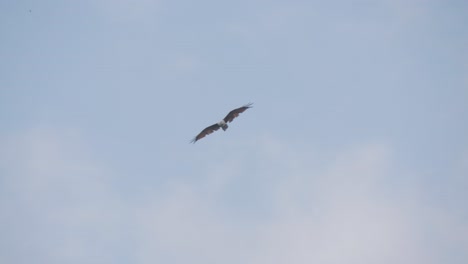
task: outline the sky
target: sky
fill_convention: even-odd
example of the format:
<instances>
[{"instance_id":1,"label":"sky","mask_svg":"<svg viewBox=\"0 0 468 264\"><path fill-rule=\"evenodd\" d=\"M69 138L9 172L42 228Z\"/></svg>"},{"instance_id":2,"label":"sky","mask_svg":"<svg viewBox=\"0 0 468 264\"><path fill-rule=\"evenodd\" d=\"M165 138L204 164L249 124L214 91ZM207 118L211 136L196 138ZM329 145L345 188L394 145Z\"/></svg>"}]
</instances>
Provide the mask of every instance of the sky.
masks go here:
<instances>
[{"instance_id":1,"label":"sky","mask_svg":"<svg viewBox=\"0 0 468 264\"><path fill-rule=\"evenodd\" d=\"M244 263L248 264L311 263L391 264L396 263L460 264L468 262L468 1L458 0L269 1L265 0L213 1L122 0L0 1L0 263L177 263ZM224 131L219 130L194 144L188 142L204 128L222 119L229 111L250 102L255 103Z\"/></svg>"}]
</instances>

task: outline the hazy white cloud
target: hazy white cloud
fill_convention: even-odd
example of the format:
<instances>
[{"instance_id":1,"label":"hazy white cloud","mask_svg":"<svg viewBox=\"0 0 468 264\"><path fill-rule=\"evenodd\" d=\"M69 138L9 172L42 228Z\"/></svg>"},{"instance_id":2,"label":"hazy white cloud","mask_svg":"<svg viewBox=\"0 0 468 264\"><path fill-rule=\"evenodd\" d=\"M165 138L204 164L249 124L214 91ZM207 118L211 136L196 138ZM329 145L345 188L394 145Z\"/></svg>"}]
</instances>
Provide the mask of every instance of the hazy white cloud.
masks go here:
<instances>
[{"instance_id":1,"label":"hazy white cloud","mask_svg":"<svg viewBox=\"0 0 468 264\"><path fill-rule=\"evenodd\" d=\"M152 199L148 197L150 202L138 210L137 216L138 228L138 242L136 255L139 263L169 262L174 263L185 263L189 261L197 263L218 263L228 256L233 259L227 263L233 263L240 257L235 254L241 247L240 254L245 254L249 250L242 241L244 235L234 221L228 219L220 213L212 197L207 197L199 190L181 185L172 187L167 196L157 199Z\"/></svg>"},{"instance_id":2,"label":"hazy white cloud","mask_svg":"<svg viewBox=\"0 0 468 264\"><path fill-rule=\"evenodd\" d=\"M165 78L174 79L178 79L195 74L199 72L203 69L203 61L196 56L192 54L181 54L176 52L167 54L165 60L161 62L161 66L158 68L158 72L160 72Z\"/></svg>"},{"instance_id":3,"label":"hazy white cloud","mask_svg":"<svg viewBox=\"0 0 468 264\"><path fill-rule=\"evenodd\" d=\"M142 263L166 262L173 263L309 263L313 262L328 263L461 263L466 256L464 250L467 245L467 224L463 217L450 210L426 203L417 186L408 186L416 191L415 195L401 194L398 189L389 190L384 181L396 173L393 149L387 143L363 144L327 154L326 160L305 148L300 149L272 137L252 143L248 150L257 150L247 156L242 147L225 159L235 159L242 162L220 162L198 182L185 182L180 179L167 184L163 190L145 192L139 200L126 201L112 179L113 171L92 158L89 146L78 132L42 129L4 138L2 144L1 181L0 223L2 232L0 258L2 262L25 263L33 259L49 263L125 263L129 262ZM265 182L258 189L266 203L261 203L252 196L248 204L234 206L253 206L261 210L268 206L269 215L261 217L243 210L231 212L233 204L223 200L223 196L243 174L254 182ZM218 179L222 171L232 172L228 176Z\"/></svg>"},{"instance_id":4,"label":"hazy white cloud","mask_svg":"<svg viewBox=\"0 0 468 264\"><path fill-rule=\"evenodd\" d=\"M161 1L159 0L101 0L97 1L94 1L100 11L105 15L110 18L114 20L131 21L136 21L147 20L151 17L154 19L157 15L160 9Z\"/></svg>"},{"instance_id":5,"label":"hazy white cloud","mask_svg":"<svg viewBox=\"0 0 468 264\"><path fill-rule=\"evenodd\" d=\"M262 159L258 164L264 162L270 164L272 170L253 168L247 177L261 177L270 188L258 190L271 199L271 215L258 221L254 215L240 215L233 217L224 213L226 208L232 205L217 202L220 196L231 187L232 174L219 185L218 179L209 176L203 179L209 182L207 186L221 189L217 191L207 191L204 185L174 184L163 198L154 198L150 206L142 207L139 214L141 231L139 241L143 243L140 252L141 262L168 261L175 263L191 262L215 263L221 261L229 263L282 263L286 262L303 263L319 262L334 263L350 262L355 263L413 263L418 262L439 263L450 258L449 252L433 250L433 244L426 238L437 239L442 244L453 244L459 257L463 257L462 245L467 224L452 211L425 204L418 186L409 186L415 190L414 195L390 189L385 186L385 179L396 174L392 148L385 144L366 144L337 152L334 161L317 168L304 151L299 151L279 141L270 138L255 145L260 151ZM226 172L235 171L239 176L246 173L245 163L220 163ZM232 154L237 160L245 160L242 150L237 154ZM249 203L259 203L252 199Z\"/></svg>"},{"instance_id":6,"label":"hazy white cloud","mask_svg":"<svg viewBox=\"0 0 468 264\"><path fill-rule=\"evenodd\" d=\"M118 193L112 192L108 176L112 174L91 159L85 142L76 131L41 128L11 136L5 137L0 140L2 147L0 151L0 168L2 172L0 192L1 227L3 235L0 240L2 245L0 260L6 263L27 263L33 259L41 263L57 263L61 262L74 263L100 263L104 260L109 261L116 257L104 252L99 253L97 248L108 246L113 247L113 239L119 235L116 229L121 223Z\"/></svg>"},{"instance_id":7,"label":"hazy white cloud","mask_svg":"<svg viewBox=\"0 0 468 264\"><path fill-rule=\"evenodd\" d=\"M434 8L434 1L428 0L411 0L407 1L401 0L371 0L351 3L345 1L341 3L333 2L325 3L317 1L278 3L254 6L256 12L252 12L245 19L237 21L229 25L228 30L247 43L255 43L259 41L273 40L280 41L284 39L299 38L299 42L310 38L314 40L312 43L323 41L337 33L341 36L345 36L350 40L359 35L359 39L374 38L393 38L397 35L407 31L409 26L423 24L430 21L431 12Z\"/></svg>"},{"instance_id":8,"label":"hazy white cloud","mask_svg":"<svg viewBox=\"0 0 468 264\"><path fill-rule=\"evenodd\" d=\"M413 23L417 20L426 17L428 15L432 5L435 3L431 0L408 0L410 1L399 0L393 1L389 0L385 0L381 1L392 13L396 18L398 18L401 23L405 24L409 23Z\"/></svg>"},{"instance_id":9,"label":"hazy white cloud","mask_svg":"<svg viewBox=\"0 0 468 264\"><path fill-rule=\"evenodd\" d=\"M321 262L326 263L395 263L393 262L406 263L419 260L411 251L417 250L418 245L417 236L412 230L412 225L408 211L400 206L389 197L379 194L385 190L378 181L386 177L392 162L390 151L387 146L370 144L357 147L337 154L335 162L328 164L321 170L315 170L306 163L302 164L302 169L292 185L287 179L278 189L281 207L277 213L277 217L264 229L263 247L255 263L283 263L287 261L297 263Z\"/></svg>"}]
</instances>

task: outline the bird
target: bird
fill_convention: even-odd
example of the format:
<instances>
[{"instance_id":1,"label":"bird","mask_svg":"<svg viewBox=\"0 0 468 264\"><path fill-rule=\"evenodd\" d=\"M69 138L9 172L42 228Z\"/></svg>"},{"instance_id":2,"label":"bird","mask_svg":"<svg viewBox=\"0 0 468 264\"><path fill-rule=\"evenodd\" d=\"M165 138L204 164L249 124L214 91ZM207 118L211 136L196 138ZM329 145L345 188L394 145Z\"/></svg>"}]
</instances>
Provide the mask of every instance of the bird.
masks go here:
<instances>
[{"instance_id":1,"label":"bird","mask_svg":"<svg viewBox=\"0 0 468 264\"><path fill-rule=\"evenodd\" d=\"M228 128L228 123L232 122L233 120L246 110L250 108L252 108L253 103L249 103L241 107L235 109L231 111L220 121L203 129L198 135L191 140L191 143L195 143L199 140L212 133L220 128L222 128L225 132Z\"/></svg>"}]
</instances>

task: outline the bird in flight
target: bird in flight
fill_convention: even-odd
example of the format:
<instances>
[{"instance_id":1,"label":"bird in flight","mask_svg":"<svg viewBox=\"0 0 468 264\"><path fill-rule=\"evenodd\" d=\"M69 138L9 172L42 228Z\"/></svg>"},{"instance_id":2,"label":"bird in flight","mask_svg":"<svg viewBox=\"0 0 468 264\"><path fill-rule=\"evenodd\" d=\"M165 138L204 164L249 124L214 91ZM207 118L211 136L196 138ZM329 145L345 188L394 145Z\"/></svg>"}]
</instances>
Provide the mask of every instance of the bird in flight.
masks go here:
<instances>
[{"instance_id":1,"label":"bird in flight","mask_svg":"<svg viewBox=\"0 0 468 264\"><path fill-rule=\"evenodd\" d=\"M239 116L239 114L252 107L252 103L250 103L238 108L233 110L228 113L224 119L223 119L217 123L207 127L200 132L190 143L194 143L206 136L221 128L225 131L228 129L228 125L226 124L232 122L235 118Z\"/></svg>"}]
</instances>

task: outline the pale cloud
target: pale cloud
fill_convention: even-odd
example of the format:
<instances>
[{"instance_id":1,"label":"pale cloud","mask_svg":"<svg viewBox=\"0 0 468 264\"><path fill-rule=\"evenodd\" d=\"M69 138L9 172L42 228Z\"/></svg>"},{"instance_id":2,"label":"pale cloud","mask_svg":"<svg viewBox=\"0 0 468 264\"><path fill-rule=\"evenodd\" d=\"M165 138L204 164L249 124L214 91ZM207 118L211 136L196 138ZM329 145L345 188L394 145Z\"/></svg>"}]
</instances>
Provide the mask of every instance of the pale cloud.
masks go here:
<instances>
[{"instance_id":1,"label":"pale cloud","mask_svg":"<svg viewBox=\"0 0 468 264\"><path fill-rule=\"evenodd\" d=\"M267 138L256 143L262 156L273 168L263 175L263 170L255 169L249 177L259 177L276 183L264 183L270 186L266 195L271 199L272 215L259 222L255 221L253 216L239 216L233 219L224 214L220 204L216 202L220 192L207 192L205 186L174 184L169 195L140 211L141 241L145 241L140 260L144 263L167 260L177 263L191 262L215 263L221 261L229 263L283 263L287 262L302 263L320 262L325 263L420 263L442 263L438 260L449 259L448 252L432 250L433 244L427 241L427 236L438 239L457 247L456 252L463 257L462 243L467 224L453 212L435 207L429 210L417 186L410 187L415 189L415 194L403 194L397 189L392 191L386 187L384 179L394 176L394 153L387 144L377 143L366 144L339 151L335 160L317 168L316 163L309 160L305 149L299 150L272 138ZM242 163L223 163L224 169L240 174L245 173ZM213 188L228 189L231 176L221 184L207 184ZM244 160L242 151L237 154L231 154L240 160ZM213 177L205 177L207 181L218 181Z\"/></svg>"},{"instance_id":2,"label":"pale cloud","mask_svg":"<svg viewBox=\"0 0 468 264\"><path fill-rule=\"evenodd\" d=\"M228 255L236 259L234 251L242 246L243 235L238 227L222 215L216 206L215 202L198 190L182 186L174 186L166 197L155 199L148 197L149 203L139 209L137 214L138 232L138 242L136 255L139 263L169 262L174 263L217 263ZM241 253L246 253L243 249Z\"/></svg>"},{"instance_id":3,"label":"pale cloud","mask_svg":"<svg viewBox=\"0 0 468 264\"><path fill-rule=\"evenodd\" d=\"M411 262L414 256L404 256L411 247L414 251L415 239L410 235L411 225L408 221L405 210L399 209L395 204L380 196L379 179L386 176L391 160L390 150L385 145L369 144L337 154L335 161L321 169L315 169L306 162L301 165L302 169L297 171L295 182L290 182L288 176L278 188L277 204L282 206L277 208L276 218L263 228L262 246L259 254L253 263L282 263L286 262L303 263L319 262L324 263L378 263Z\"/></svg>"},{"instance_id":4,"label":"pale cloud","mask_svg":"<svg viewBox=\"0 0 468 264\"><path fill-rule=\"evenodd\" d=\"M111 19L117 21L145 21L153 19L158 15L161 4L161 0L99 0L94 2L98 10Z\"/></svg>"},{"instance_id":5,"label":"pale cloud","mask_svg":"<svg viewBox=\"0 0 468 264\"><path fill-rule=\"evenodd\" d=\"M91 157L92 150L82 135L76 131L40 129L2 139L1 168L4 173L1 178L0 226L2 231L0 261L7 263L26 263L32 259L50 263L125 263L129 262L140 263L286 263L461 263L466 256L464 249L467 245L467 224L462 215L446 208L427 203L420 186L405 186L416 191L415 195L385 186L386 179L398 176L395 153L390 144L384 142L366 143L327 153L321 158L320 153L279 140L271 136L258 141L248 143L225 156L215 158L216 165L203 171L198 182L177 179L167 183L162 189L144 192L138 200L125 200L112 176L117 173ZM260 203L253 195L248 203L234 206L250 206L263 211L267 206L270 214L259 217L246 211L231 212L233 204L222 200L235 181L244 175L252 179L242 184L265 183L256 187L266 203ZM226 162L234 159L240 162Z\"/></svg>"},{"instance_id":6,"label":"pale cloud","mask_svg":"<svg viewBox=\"0 0 468 264\"><path fill-rule=\"evenodd\" d=\"M40 263L83 263L101 263L116 258L109 254L96 252L96 248L115 245L112 241L117 234L115 229L121 224L119 198L111 191L109 177L110 173L102 166L90 160L88 149L77 131L70 129L59 130L44 128L40 128L1 139L2 146L0 167L2 171L0 193L1 227L3 235L0 241L2 245L0 260L6 263L27 263L33 259Z\"/></svg>"},{"instance_id":7,"label":"pale cloud","mask_svg":"<svg viewBox=\"0 0 468 264\"><path fill-rule=\"evenodd\" d=\"M161 62L161 66L158 68L158 72L162 74L166 78L173 80L175 79L179 79L184 77L193 75L198 73L204 68L203 61L197 56L193 54L184 54L176 52L170 52L165 56L166 58Z\"/></svg>"},{"instance_id":8,"label":"pale cloud","mask_svg":"<svg viewBox=\"0 0 468 264\"><path fill-rule=\"evenodd\" d=\"M237 37L246 44L251 45L261 43L271 45L268 41L280 40L292 32L301 31L305 19L315 12L308 4L276 3L276 4L269 6L262 5L254 6L255 12L243 19L234 21L226 25L226 31ZM308 26L314 28L316 26ZM263 52L262 48L259 52Z\"/></svg>"},{"instance_id":9,"label":"pale cloud","mask_svg":"<svg viewBox=\"0 0 468 264\"><path fill-rule=\"evenodd\" d=\"M386 7L391 11L394 17L398 18L398 21L404 25L406 24L413 23L418 20L426 17L429 15L431 8L435 1L429 0L407 0L409 1L399 0L394 1L392 0L385 0L381 1L384 5Z\"/></svg>"},{"instance_id":10,"label":"pale cloud","mask_svg":"<svg viewBox=\"0 0 468 264\"><path fill-rule=\"evenodd\" d=\"M322 42L329 35L337 32L341 35L351 36L357 35L361 38L367 38L375 34L380 38L394 38L398 35L407 31L409 26L418 25L430 22L431 14L436 3L431 0L370 0L357 3L339 3L333 2L325 3L313 1L301 2L275 3L268 5L261 5L255 6L255 11L245 18L228 25L227 30L247 43L255 43L266 39L280 41L285 38L300 37L300 40L311 38L316 42ZM322 23L324 17L331 18L326 24ZM353 11L344 16L344 11Z\"/></svg>"}]
</instances>

